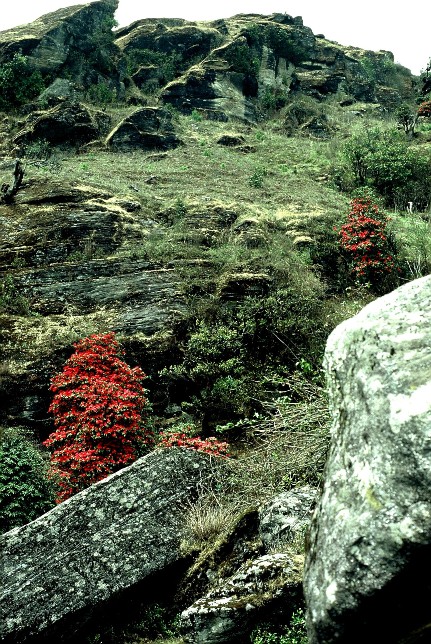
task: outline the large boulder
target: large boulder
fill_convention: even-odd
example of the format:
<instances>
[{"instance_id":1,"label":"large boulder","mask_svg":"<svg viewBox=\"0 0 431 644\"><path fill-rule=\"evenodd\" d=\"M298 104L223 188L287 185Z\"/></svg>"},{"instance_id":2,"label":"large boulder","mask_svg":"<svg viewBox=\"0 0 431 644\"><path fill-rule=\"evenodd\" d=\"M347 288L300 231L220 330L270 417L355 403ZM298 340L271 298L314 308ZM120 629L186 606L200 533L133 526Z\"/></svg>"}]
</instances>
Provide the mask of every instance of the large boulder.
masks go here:
<instances>
[{"instance_id":1,"label":"large boulder","mask_svg":"<svg viewBox=\"0 0 431 644\"><path fill-rule=\"evenodd\" d=\"M79 635L84 624L114 595L117 606L121 601L121 594L133 586L138 595L145 590L145 580L154 585L155 575L161 573L181 559L180 548L185 504L197 496L199 487L211 474L216 466L214 458L191 450L177 448L152 453L76 495L26 526L16 528L2 536L2 578L0 634L3 643L28 641L35 636L41 636L43 641L86 640Z\"/></svg>"},{"instance_id":2,"label":"large boulder","mask_svg":"<svg viewBox=\"0 0 431 644\"><path fill-rule=\"evenodd\" d=\"M145 107L136 110L132 114L121 121L109 134L106 141L107 145L114 149L129 150L137 148L146 150L157 149L171 149L176 147L182 143L175 134L172 122L172 115L167 109L156 107Z\"/></svg>"},{"instance_id":3,"label":"large boulder","mask_svg":"<svg viewBox=\"0 0 431 644\"><path fill-rule=\"evenodd\" d=\"M306 564L304 585L309 615L310 644L428 642L431 638L430 578L428 572L431 559L431 323L431 275L407 284L370 304L357 315L336 328L329 338L326 351L326 368L333 419L332 440L323 493L312 526Z\"/></svg>"},{"instance_id":4,"label":"large boulder","mask_svg":"<svg viewBox=\"0 0 431 644\"><path fill-rule=\"evenodd\" d=\"M45 140L54 145L77 145L89 142L96 139L100 136L99 126L104 113L92 114L88 108L78 102L66 100L46 111L33 113L29 118L23 129L14 139L15 144L28 143L39 140ZM99 123L97 117L99 115Z\"/></svg>"}]
</instances>

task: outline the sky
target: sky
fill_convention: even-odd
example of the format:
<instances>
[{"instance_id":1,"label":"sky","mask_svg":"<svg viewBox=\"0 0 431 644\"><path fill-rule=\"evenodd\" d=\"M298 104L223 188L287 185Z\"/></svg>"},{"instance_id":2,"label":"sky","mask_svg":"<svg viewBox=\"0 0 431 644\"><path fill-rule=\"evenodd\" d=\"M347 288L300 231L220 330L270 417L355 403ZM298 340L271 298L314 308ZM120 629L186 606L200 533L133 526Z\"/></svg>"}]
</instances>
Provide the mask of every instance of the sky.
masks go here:
<instances>
[{"instance_id":1,"label":"sky","mask_svg":"<svg viewBox=\"0 0 431 644\"><path fill-rule=\"evenodd\" d=\"M344 0L226 0L193 2L169 0L158 0L154 2L142 2L138 0L121 0L115 16L120 26L125 26L138 19L160 17L178 17L190 20L211 20L229 17L238 13L249 13L270 14L276 12L302 17L305 25L311 28L315 34L324 34L327 39L336 41L343 45L350 45L372 50L390 50L394 55L395 61L410 69L415 74L419 74L426 66L431 56L431 1L425 0L414 3L412 12L406 8L398 9L394 0L361 0L355 3ZM83 3L76 0L24 0L13 2L9 0L3 2L0 14L0 31L32 21L44 14L64 7Z\"/></svg>"}]
</instances>

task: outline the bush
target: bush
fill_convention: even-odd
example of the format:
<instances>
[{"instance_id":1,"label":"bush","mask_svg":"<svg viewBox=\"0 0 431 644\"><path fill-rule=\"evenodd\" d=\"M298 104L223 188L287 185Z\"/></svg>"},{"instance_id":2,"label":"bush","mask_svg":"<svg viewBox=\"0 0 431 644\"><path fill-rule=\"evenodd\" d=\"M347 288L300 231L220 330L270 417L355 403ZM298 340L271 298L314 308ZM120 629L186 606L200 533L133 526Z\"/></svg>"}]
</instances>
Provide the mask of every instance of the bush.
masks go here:
<instances>
[{"instance_id":1,"label":"bush","mask_svg":"<svg viewBox=\"0 0 431 644\"><path fill-rule=\"evenodd\" d=\"M252 634L251 640L252 644L306 644L309 642L306 629L305 610L299 607L292 615L290 626L282 631L281 633L271 631L270 628L261 627L254 631Z\"/></svg>"},{"instance_id":2,"label":"bush","mask_svg":"<svg viewBox=\"0 0 431 644\"><path fill-rule=\"evenodd\" d=\"M0 109L6 109L22 105L31 100L42 92L44 88L44 84L42 76L39 71L32 71L27 58L20 53L15 53L11 61L0 65Z\"/></svg>"},{"instance_id":3,"label":"bush","mask_svg":"<svg viewBox=\"0 0 431 644\"><path fill-rule=\"evenodd\" d=\"M49 460L34 441L29 431L21 427L15 428L0 428L0 529L2 533L32 521L55 506L55 484L48 477Z\"/></svg>"},{"instance_id":4,"label":"bush","mask_svg":"<svg viewBox=\"0 0 431 644\"><path fill-rule=\"evenodd\" d=\"M56 429L43 444L52 449L51 463L52 471L59 475L61 491L58 496L59 503L135 460L153 443L152 433L142 425L141 415L149 406L142 383L146 375L139 367L131 368L120 359L121 350L113 332L88 337L74 344L75 351L66 363L62 372L53 378L51 388L55 395L49 409L53 413Z\"/></svg>"},{"instance_id":5,"label":"bush","mask_svg":"<svg viewBox=\"0 0 431 644\"><path fill-rule=\"evenodd\" d=\"M376 290L384 290L388 283L388 276L393 276L397 270L389 237L386 231L388 219L380 214L378 206L369 199L357 199L352 200L347 223L343 225L339 231L339 243L347 258L355 282L372 285Z\"/></svg>"},{"instance_id":6,"label":"bush","mask_svg":"<svg viewBox=\"0 0 431 644\"><path fill-rule=\"evenodd\" d=\"M408 143L397 130L383 130L379 128L363 129L353 135L344 147L343 154L347 164L345 175L338 178L338 184L347 188L349 180L346 174L351 173L352 179L351 189L366 186L373 188L383 197L387 205L405 209L410 201L414 201L417 209L424 211L430 202L431 192L429 178L431 171L431 159L429 155L419 152Z\"/></svg>"}]
</instances>

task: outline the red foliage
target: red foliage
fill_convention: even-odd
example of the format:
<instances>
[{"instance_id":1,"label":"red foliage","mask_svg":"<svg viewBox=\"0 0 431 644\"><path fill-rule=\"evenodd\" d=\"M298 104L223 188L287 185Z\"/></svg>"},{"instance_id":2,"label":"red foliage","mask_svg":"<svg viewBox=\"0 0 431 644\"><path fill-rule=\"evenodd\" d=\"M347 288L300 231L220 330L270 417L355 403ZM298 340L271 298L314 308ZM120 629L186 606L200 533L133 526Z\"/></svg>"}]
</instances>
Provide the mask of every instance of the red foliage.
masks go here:
<instances>
[{"instance_id":1,"label":"red foliage","mask_svg":"<svg viewBox=\"0 0 431 644\"><path fill-rule=\"evenodd\" d=\"M351 203L351 210L348 217L348 222L338 230L340 247L345 251L351 263L353 274L359 281L376 285L383 275L392 273L395 269L395 259L390 253L390 249L386 229L388 218L379 214L378 206L369 199L354 199Z\"/></svg>"},{"instance_id":2,"label":"red foliage","mask_svg":"<svg viewBox=\"0 0 431 644\"><path fill-rule=\"evenodd\" d=\"M194 437L187 436L187 434L181 432L171 433L162 433L160 435L161 440L159 444L163 447L184 447L207 453L216 456L225 457L229 457L229 446L227 442L223 442L214 437L203 439L198 436Z\"/></svg>"},{"instance_id":3,"label":"red foliage","mask_svg":"<svg viewBox=\"0 0 431 644\"><path fill-rule=\"evenodd\" d=\"M50 388L55 394L48 411L54 414L55 430L43 444L52 449L51 462L51 471L59 477L60 491L58 498L60 502L135 460L143 446L153 444L153 434L142 426L141 415L148 403L142 383L146 375L139 367L131 368L120 358L121 350L113 332L88 337L74 344L75 351L66 363L63 371L52 379Z\"/></svg>"},{"instance_id":4,"label":"red foliage","mask_svg":"<svg viewBox=\"0 0 431 644\"><path fill-rule=\"evenodd\" d=\"M427 100L429 101L425 101L419 105L418 110L418 116L431 117L431 100Z\"/></svg>"}]
</instances>

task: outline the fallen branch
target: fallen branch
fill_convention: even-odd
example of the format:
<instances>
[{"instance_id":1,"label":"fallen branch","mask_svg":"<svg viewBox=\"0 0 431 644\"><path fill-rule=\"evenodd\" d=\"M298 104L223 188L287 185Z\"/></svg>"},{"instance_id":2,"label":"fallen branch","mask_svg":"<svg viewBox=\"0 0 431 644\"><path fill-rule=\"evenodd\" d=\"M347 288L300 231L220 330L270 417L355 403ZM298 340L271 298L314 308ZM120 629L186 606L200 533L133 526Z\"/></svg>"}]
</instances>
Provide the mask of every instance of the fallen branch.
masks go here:
<instances>
[{"instance_id":1,"label":"fallen branch","mask_svg":"<svg viewBox=\"0 0 431 644\"><path fill-rule=\"evenodd\" d=\"M0 191L0 203L8 204L12 203L14 197L17 193L22 183L24 172L20 159L17 159L15 163L14 174L14 180L12 186L9 184L2 184Z\"/></svg>"}]
</instances>

